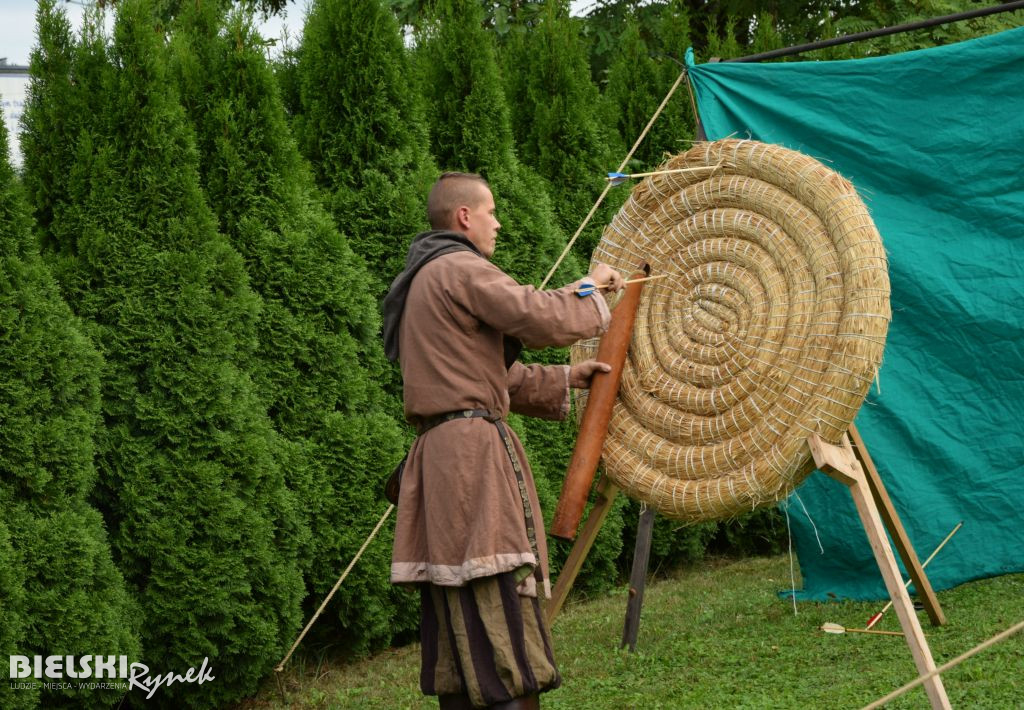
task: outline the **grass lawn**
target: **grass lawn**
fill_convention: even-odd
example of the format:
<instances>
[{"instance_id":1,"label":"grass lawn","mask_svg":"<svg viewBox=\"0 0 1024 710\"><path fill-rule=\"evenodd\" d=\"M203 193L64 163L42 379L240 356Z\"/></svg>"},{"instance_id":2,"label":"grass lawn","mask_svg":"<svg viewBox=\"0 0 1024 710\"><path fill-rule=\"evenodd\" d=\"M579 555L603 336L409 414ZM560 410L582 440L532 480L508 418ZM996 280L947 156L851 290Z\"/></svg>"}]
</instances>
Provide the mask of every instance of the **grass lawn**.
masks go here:
<instances>
[{"instance_id":1,"label":"grass lawn","mask_svg":"<svg viewBox=\"0 0 1024 710\"><path fill-rule=\"evenodd\" d=\"M803 710L862 707L917 676L909 648L901 637L858 634L829 635L817 630L822 623L834 622L850 628L862 628L883 603L798 603L796 616L791 602L780 601L775 592L791 587L788 556L710 561L647 585L637 653L619 649L626 605L626 588L566 606L554 627L555 650L563 676L563 688L541 696L543 707L571 710L638 708L799 708ZM383 652L363 661L345 664L308 656L293 659L283 678L284 696L271 678L258 696L238 706L242 710L281 708L437 708L436 701L418 694L418 644ZM936 665L943 664L1024 618L1024 573L969 583L937 595L949 622L941 628L931 627L924 612L919 613ZM1017 634L942 675L953 708L990 709L1024 708L1024 634ZM891 708L929 708L924 689L917 688L890 704ZM891 609L875 629L900 630L896 615Z\"/></svg>"}]
</instances>

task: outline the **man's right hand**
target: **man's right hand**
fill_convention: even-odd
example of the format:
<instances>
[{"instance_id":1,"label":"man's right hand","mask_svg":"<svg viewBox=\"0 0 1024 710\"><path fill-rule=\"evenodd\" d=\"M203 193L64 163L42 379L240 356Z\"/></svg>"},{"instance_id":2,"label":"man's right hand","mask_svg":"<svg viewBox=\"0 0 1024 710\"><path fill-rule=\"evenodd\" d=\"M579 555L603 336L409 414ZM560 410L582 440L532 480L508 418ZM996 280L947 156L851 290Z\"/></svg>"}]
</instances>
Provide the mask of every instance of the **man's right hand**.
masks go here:
<instances>
[{"instance_id":1,"label":"man's right hand","mask_svg":"<svg viewBox=\"0 0 1024 710\"><path fill-rule=\"evenodd\" d=\"M589 274L588 279L597 287L605 286L607 291L611 292L615 292L623 288L625 279L620 273L609 266L605 264L598 263Z\"/></svg>"}]
</instances>

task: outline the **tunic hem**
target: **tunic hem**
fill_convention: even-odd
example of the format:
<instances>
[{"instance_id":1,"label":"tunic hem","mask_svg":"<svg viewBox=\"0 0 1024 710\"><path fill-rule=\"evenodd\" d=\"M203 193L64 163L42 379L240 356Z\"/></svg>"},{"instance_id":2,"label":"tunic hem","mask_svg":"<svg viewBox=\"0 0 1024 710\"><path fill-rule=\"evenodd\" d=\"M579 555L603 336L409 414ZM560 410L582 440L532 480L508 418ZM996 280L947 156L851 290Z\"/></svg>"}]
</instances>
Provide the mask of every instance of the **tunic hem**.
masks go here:
<instances>
[{"instance_id":1,"label":"tunic hem","mask_svg":"<svg viewBox=\"0 0 1024 710\"><path fill-rule=\"evenodd\" d=\"M391 566L391 582L398 584L429 582L438 586L463 586L471 580L512 571L523 566L536 567L538 558L531 553L508 553L470 559L459 565L442 565L425 562L393 562Z\"/></svg>"}]
</instances>

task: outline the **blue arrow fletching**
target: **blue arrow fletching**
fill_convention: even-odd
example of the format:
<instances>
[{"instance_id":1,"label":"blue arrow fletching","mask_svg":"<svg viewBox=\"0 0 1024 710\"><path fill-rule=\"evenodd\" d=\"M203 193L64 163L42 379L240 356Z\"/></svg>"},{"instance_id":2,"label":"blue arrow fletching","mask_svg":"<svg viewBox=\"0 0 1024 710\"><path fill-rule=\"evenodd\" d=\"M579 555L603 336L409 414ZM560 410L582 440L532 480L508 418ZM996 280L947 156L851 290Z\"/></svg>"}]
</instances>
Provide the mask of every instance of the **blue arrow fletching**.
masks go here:
<instances>
[{"instance_id":1,"label":"blue arrow fletching","mask_svg":"<svg viewBox=\"0 0 1024 710\"><path fill-rule=\"evenodd\" d=\"M608 172L608 178L609 182L614 186L621 184L627 179L629 178L629 175L619 172Z\"/></svg>"}]
</instances>

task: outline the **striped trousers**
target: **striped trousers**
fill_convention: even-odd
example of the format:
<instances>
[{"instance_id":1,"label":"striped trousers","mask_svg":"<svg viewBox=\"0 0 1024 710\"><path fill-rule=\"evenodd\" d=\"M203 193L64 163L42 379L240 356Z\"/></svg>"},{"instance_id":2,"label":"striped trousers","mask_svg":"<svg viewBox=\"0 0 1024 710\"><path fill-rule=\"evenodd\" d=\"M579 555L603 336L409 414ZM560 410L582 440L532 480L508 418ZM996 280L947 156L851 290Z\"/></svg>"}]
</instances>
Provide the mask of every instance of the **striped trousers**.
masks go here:
<instances>
[{"instance_id":1,"label":"striped trousers","mask_svg":"<svg viewBox=\"0 0 1024 710\"><path fill-rule=\"evenodd\" d=\"M421 585L421 637L422 647L421 690L428 695L464 694L477 708L560 687L561 679L554 661L550 635L538 599L517 595L517 583L512 572L470 581L465 587L443 587L430 584Z\"/></svg>"}]
</instances>

